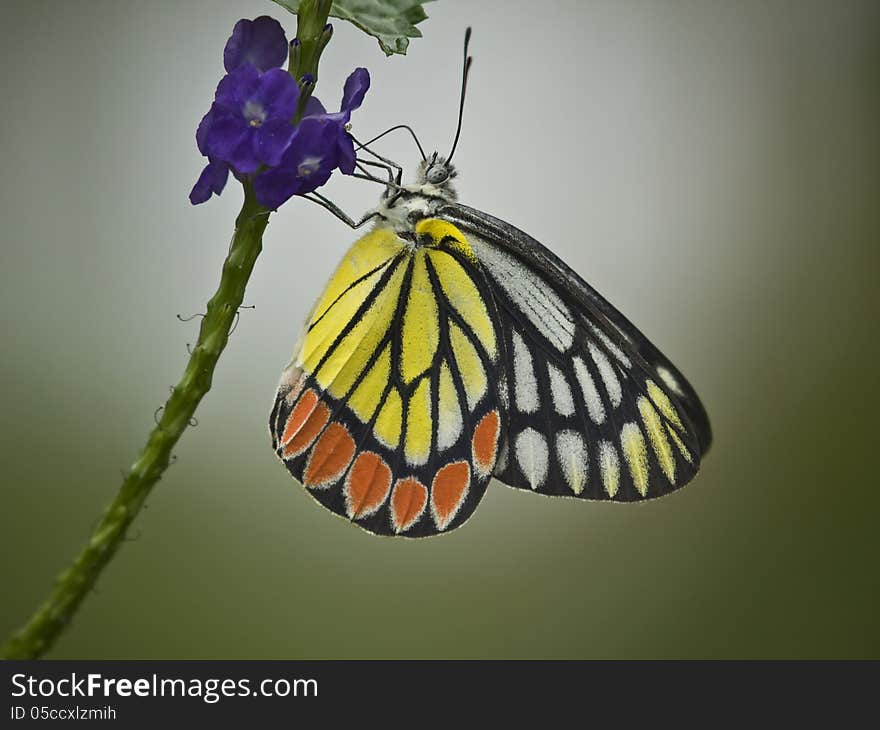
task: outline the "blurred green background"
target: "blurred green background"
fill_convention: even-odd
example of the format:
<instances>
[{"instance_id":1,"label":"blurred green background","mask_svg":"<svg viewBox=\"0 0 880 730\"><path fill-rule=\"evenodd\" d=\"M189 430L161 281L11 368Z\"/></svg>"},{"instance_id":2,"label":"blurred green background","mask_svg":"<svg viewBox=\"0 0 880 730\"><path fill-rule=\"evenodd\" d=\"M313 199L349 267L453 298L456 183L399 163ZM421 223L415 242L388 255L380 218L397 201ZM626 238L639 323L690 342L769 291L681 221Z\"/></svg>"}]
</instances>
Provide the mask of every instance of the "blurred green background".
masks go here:
<instances>
[{"instance_id":1,"label":"blurred green background","mask_svg":"<svg viewBox=\"0 0 880 730\"><path fill-rule=\"evenodd\" d=\"M880 657L877 440L880 201L880 6L875 2L442 2L427 5L430 17L407 57L385 59L373 41L341 21L323 61L318 94L332 109L353 66L368 65L374 85L353 122L363 138L401 121L413 124L427 145L445 151L454 133L462 31L472 24L475 61L458 159L461 197L541 238L632 318L684 370L706 402L716 441L695 484L659 503L620 506L547 499L493 485L468 525L446 537L418 542L374 538L334 518L291 481L270 450L266 421L278 376L288 360L303 316L353 236L342 224L308 203L289 204L271 221L238 327L218 368L215 386L125 545L50 656L57 658L732 657ZM152 426L152 414L181 372L198 324L174 319L200 311L215 286L241 196L232 184L222 198L193 209L185 198L202 165L192 137L222 72L222 47L236 19L272 13L293 33L295 19L267 0L49 3L5 1L0 7L2 284L3 376L0 634L22 624L82 543ZM354 214L373 206L378 190L356 180L334 180L326 192ZM417 158L413 145L400 137L382 149L411 167Z\"/></svg>"}]
</instances>

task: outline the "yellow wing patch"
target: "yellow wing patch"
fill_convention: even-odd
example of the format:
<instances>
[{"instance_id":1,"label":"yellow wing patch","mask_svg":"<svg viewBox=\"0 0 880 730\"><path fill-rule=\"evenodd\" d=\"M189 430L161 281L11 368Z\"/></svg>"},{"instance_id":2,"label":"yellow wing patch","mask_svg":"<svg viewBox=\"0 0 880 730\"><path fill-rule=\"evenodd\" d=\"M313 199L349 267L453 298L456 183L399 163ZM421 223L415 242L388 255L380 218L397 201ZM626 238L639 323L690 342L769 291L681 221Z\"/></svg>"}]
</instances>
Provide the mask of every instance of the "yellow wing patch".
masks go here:
<instances>
[{"instance_id":1,"label":"yellow wing patch","mask_svg":"<svg viewBox=\"0 0 880 730\"><path fill-rule=\"evenodd\" d=\"M649 379L645 382L649 398L664 417L679 430L684 431L684 427L679 416L677 411L668 397L656 383ZM693 463L693 458L689 451L682 441L678 433L667 423L666 429L679 450L684 457L689 463Z\"/></svg>"},{"instance_id":2,"label":"yellow wing patch","mask_svg":"<svg viewBox=\"0 0 880 730\"><path fill-rule=\"evenodd\" d=\"M428 276L424 250L418 250L414 255L411 283L403 323L401 343L400 373L404 383L408 384L430 367L434 360L440 337L438 311L438 303Z\"/></svg>"},{"instance_id":3,"label":"yellow wing patch","mask_svg":"<svg viewBox=\"0 0 880 730\"><path fill-rule=\"evenodd\" d=\"M383 406L374 424L374 432L377 438L390 449L396 449L400 441L403 407L402 400L396 389L390 390Z\"/></svg>"},{"instance_id":4,"label":"yellow wing patch","mask_svg":"<svg viewBox=\"0 0 880 730\"><path fill-rule=\"evenodd\" d=\"M431 246L437 246L446 239L453 239L447 243L461 252L470 260L476 262L476 257L464 234L455 226L448 222L438 219L428 218L418 222L415 227L416 234L420 236L427 235L432 239Z\"/></svg>"},{"instance_id":5,"label":"yellow wing patch","mask_svg":"<svg viewBox=\"0 0 880 730\"><path fill-rule=\"evenodd\" d=\"M390 228L377 228L357 241L349 250L337 268L330 280L314 311L311 322L318 320L345 290L356 280L400 253L406 246Z\"/></svg>"},{"instance_id":6,"label":"yellow wing patch","mask_svg":"<svg viewBox=\"0 0 880 730\"><path fill-rule=\"evenodd\" d=\"M430 382L425 378L420 381L408 403L407 412L406 431L404 443L404 452L407 462L413 465L423 464L427 461L430 451L432 431Z\"/></svg>"},{"instance_id":7,"label":"yellow wing patch","mask_svg":"<svg viewBox=\"0 0 880 730\"><path fill-rule=\"evenodd\" d=\"M487 387L487 376L475 347L461 329L456 324L450 324L449 333L452 350L460 371L467 397L469 408L473 408L486 391Z\"/></svg>"},{"instance_id":8,"label":"yellow wing patch","mask_svg":"<svg viewBox=\"0 0 880 730\"><path fill-rule=\"evenodd\" d=\"M387 344L382 353L358 385L349 398L349 406L362 422L366 422L370 420L380 404L381 397L389 381L391 370L390 348Z\"/></svg>"},{"instance_id":9,"label":"yellow wing patch","mask_svg":"<svg viewBox=\"0 0 880 730\"><path fill-rule=\"evenodd\" d=\"M381 272L376 272L344 291L332 300L332 312L325 308L310 321L306 339L299 356L299 365L304 365L311 370L316 365L324 351L329 347L342 328L339 324L346 323L353 319L362 302L380 280Z\"/></svg>"},{"instance_id":10,"label":"yellow wing patch","mask_svg":"<svg viewBox=\"0 0 880 730\"><path fill-rule=\"evenodd\" d=\"M429 255L431 263L437 273L444 295L472 330L490 356L494 358L497 352L495 330L484 300L470 277L453 257L442 251L431 251Z\"/></svg>"},{"instance_id":11,"label":"yellow wing patch","mask_svg":"<svg viewBox=\"0 0 880 730\"><path fill-rule=\"evenodd\" d=\"M319 384L340 399L345 396L385 335L391 322L403 278L403 268L398 266L370 307L357 319L358 313L366 299L378 285L385 271L383 264L387 264L407 247L390 229L378 228L357 241L348 252L332 277L309 323L297 364L306 372L314 373ZM333 347L351 323L355 324L341 341ZM332 346L334 350L326 356Z\"/></svg>"},{"instance_id":12,"label":"yellow wing patch","mask_svg":"<svg viewBox=\"0 0 880 730\"><path fill-rule=\"evenodd\" d=\"M684 427L677 412L669 398L657 384L649 379L645 384L650 398L666 419L675 425L679 430L684 430Z\"/></svg>"},{"instance_id":13,"label":"yellow wing patch","mask_svg":"<svg viewBox=\"0 0 880 730\"><path fill-rule=\"evenodd\" d=\"M644 438L637 424L633 423L625 423L621 430L621 444L624 455L627 461L632 479L636 488L643 497L647 494L649 480L648 459Z\"/></svg>"},{"instance_id":14,"label":"yellow wing patch","mask_svg":"<svg viewBox=\"0 0 880 730\"><path fill-rule=\"evenodd\" d=\"M338 398L344 397L375 351L387 332L392 320L403 274L402 268L398 267L365 313L355 320L357 307L333 306L306 336L305 350L309 350L310 354L304 362L304 369L313 372L319 384ZM340 305L359 294L359 287L354 287L339 300ZM326 357L327 349L334 344L353 320L355 324ZM364 302L361 296L358 307ZM313 344L313 338L320 343Z\"/></svg>"},{"instance_id":15,"label":"yellow wing patch","mask_svg":"<svg viewBox=\"0 0 880 730\"><path fill-rule=\"evenodd\" d=\"M666 437L664 428L659 415L649 400L643 396L639 396L637 406L645 426L648 436L661 468L671 485L675 483L675 462L670 444Z\"/></svg>"}]
</instances>

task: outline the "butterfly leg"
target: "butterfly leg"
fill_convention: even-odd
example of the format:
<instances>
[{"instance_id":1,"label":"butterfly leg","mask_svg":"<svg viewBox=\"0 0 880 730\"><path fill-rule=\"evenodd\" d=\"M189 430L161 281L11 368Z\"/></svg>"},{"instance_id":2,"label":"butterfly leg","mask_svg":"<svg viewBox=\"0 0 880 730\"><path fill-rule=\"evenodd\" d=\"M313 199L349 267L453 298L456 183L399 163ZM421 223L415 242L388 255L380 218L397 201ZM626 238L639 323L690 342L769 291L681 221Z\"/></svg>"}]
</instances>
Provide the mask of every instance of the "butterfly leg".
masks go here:
<instances>
[{"instance_id":1,"label":"butterfly leg","mask_svg":"<svg viewBox=\"0 0 880 730\"><path fill-rule=\"evenodd\" d=\"M401 186L402 180L403 168L396 163L371 151L370 151L377 159L396 170L396 173L394 177L394 181L397 186Z\"/></svg>"},{"instance_id":2,"label":"butterfly leg","mask_svg":"<svg viewBox=\"0 0 880 730\"><path fill-rule=\"evenodd\" d=\"M392 168L397 171L392 181L398 186L401 185L403 170L402 166L389 159L382 156L375 152L364 144L361 143L353 137L351 138L359 145L359 149L363 149L378 160L385 164L381 165L387 169ZM370 164L363 160L359 160L365 164ZM379 166L376 162L371 164Z\"/></svg>"},{"instance_id":3,"label":"butterfly leg","mask_svg":"<svg viewBox=\"0 0 880 730\"><path fill-rule=\"evenodd\" d=\"M388 181L387 183L388 187L395 186L398 184L395 180L394 174L392 168L384 163L367 160L360 158L356 158L356 163L365 174L369 174L370 173L361 166L367 166L379 168L385 171L388 175Z\"/></svg>"},{"instance_id":4,"label":"butterfly leg","mask_svg":"<svg viewBox=\"0 0 880 730\"><path fill-rule=\"evenodd\" d=\"M310 194L302 195L303 198L319 205L327 210L340 220L353 229L357 229L379 214L375 211L367 214L356 222L336 205L331 201L318 193L314 192Z\"/></svg>"},{"instance_id":5,"label":"butterfly leg","mask_svg":"<svg viewBox=\"0 0 880 730\"><path fill-rule=\"evenodd\" d=\"M381 184L386 188L382 196L387 199L395 192L402 189L401 185L392 178L392 171L390 167L381 163L356 158L356 167L361 172L353 172L352 176L358 178ZM385 170L388 174L388 180L384 181L370 172L365 166L377 167Z\"/></svg>"}]
</instances>

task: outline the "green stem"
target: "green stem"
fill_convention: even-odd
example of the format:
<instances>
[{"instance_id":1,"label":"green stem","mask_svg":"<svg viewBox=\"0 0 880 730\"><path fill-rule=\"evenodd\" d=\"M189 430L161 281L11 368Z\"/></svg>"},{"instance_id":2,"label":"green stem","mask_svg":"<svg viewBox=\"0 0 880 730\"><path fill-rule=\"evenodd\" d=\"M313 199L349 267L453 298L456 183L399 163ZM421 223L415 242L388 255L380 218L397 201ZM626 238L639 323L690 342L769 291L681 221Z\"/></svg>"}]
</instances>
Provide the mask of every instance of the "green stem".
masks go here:
<instances>
[{"instance_id":1,"label":"green stem","mask_svg":"<svg viewBox=\"0 0 880 730\"><path fill-rule=\"evenodd\" d=\"M189 424L201 400L210 389L216 364L226 345L235 316L243 300L246 286L262 246L262 235L268 223L269 211L257 203L251 182L244 183L245 200L236 221L236 229L223 268L219 287L209 302L201 326L198 340L182 377L162 409L160 421L150 434L146 445L131 468L113 502L109 505L86 545L68 569L60 575L50 596L23 628L16 632L0 650L0 658L15 659L37 658L49 650L69 622L105 567L115 554L148 495L169 465L171 451ZM326 27L331 0L302 0L297 20L298 36L306 53L291 53L290 73L298 80L308 73L316 82L319 59L332 34L332 29ZM313 82L302 100L303 106L314 86Z\"/></svg>"},{"instance_id":2,"label":"green stem","mask_svg":"<svg viewBox=\"0 0 880 730\"><path fill-rule=\"evenodd\" d=\"M319 62L322 53L332 37L332 28L327 22L332 4L331 0L302 0L297 17L297 31L296 40L299 45L291 45L289 57L289 71L300 87L300 95L294 124L302 118L307 103L317 83ZM307 75L312 79L311 84L304 84L302 78Z\"/></svg>"},{"instance_id":3,"label":"green stem","mask_svg":"<svg viewBox=\"0 0 880 730\"><path fill-rule=\"evenodd\" d=\"M50 596L24 627L14 634L0 652L0 656L9 659L38 658L50 648L68 623L104 568L115 554L145 500L168 466L172 449L190 423L199 403L210 389L216 364L227 343L230 329L244 297L246 286L262 246L262 235L268 223L269 211L258 204L250 184L245 184L245 200L237 218L235 231L217 291L208 303L206 313L202 321L198 340L181 379L164 405L159 422L151 432L147 443L128 473L116 497L108 507L85 547L67 570L60 575Z\"/></svg>"}]
</instances>

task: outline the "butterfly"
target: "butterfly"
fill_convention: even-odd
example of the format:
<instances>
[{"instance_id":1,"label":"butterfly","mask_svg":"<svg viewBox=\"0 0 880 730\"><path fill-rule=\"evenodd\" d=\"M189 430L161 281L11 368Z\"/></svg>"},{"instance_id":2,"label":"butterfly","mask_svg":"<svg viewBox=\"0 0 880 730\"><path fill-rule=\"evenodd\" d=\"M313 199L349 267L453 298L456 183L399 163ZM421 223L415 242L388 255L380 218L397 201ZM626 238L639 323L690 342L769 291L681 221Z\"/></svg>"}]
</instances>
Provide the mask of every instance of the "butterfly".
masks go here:
<instances>
[{"instance_id":1,"label":"butterfly","mask_svg":"<svg viewBox=\"0 0 880 730\"><path fill-rule=\"evenodd\" d=\"M424 537L452 531L471 517L493 477L508 486L547 495L619 502L634 502L664 496L691 481L712 440L709 418L695 391L678 369L621 313L543 244L508 223L458 202L452 183L457 173L451 161L458 139L468 69L467 34L458 132L449 156L424 155L413 184L400 185L400 167L372 152L399 171L370 215L374 227L348 250L310 314L292 360L282 374L270 419L273 448L288 470L320 504L373 534ZM344 217L329 201L318 195L321 204Z\"/></svg>"}]
</instances>

